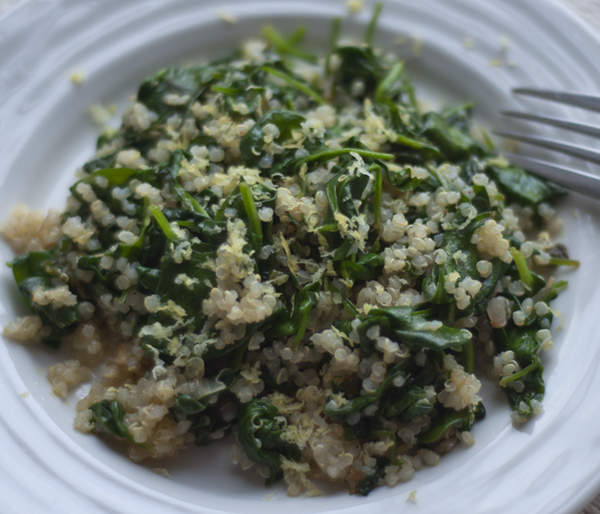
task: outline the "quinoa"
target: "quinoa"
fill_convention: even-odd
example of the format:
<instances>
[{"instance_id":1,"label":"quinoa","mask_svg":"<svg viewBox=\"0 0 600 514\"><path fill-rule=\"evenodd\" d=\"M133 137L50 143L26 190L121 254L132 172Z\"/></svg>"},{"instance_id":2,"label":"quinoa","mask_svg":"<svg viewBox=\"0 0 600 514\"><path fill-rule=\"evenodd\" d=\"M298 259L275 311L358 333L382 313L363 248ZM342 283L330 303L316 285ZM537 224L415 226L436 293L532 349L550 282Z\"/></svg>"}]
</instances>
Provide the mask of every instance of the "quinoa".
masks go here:
<instances>
[{"instance_id":1,"label":"quinoa","mask_svg":"<svg viewBox=\"0 0 600 514\"><path fill-rule=\"evenodd\" d=\"M9 219L0 226L0 233L10 244L14 252L18 254L34 251L46 250L56 246L62 237L62 232L60 226L60 212L52 210L45 214L41 209L33 211L23 204L19 204L13 208Z\"/></svg>"},{"instance_id":2,"label":"quinoa","mask_svg":"<svg viewBox=\"0 0 600 514\"><path fill-rule=\"evenodd\" d=\"M541 266L576 265L549 237L561 227L548 201L564 191L511 165L469 136L470 104L433 112L420 112L402 64L366 46L335 47L323 61L301 51L269 28L266 42L250 41L235 56L202 66L165 69L146 80L122 118L122 127L99 137L97 154L83 167L62 215L17 207L1 231L19 256L11 263L17 284L32 315L7 324L4 334L18 341L41 341L53 347L65 346L72 358L47 370L55 394L62 398L95 373L89 394L77 403L76 429L122 440L132 461L174 456L193 444L205 445L234 433L233 459L244 469L255 467L268 483L284 479L289 495L318 495L320 479L345 483L349 491L365 495L378 485L404 483L424 466L433 466L457 444L474 445L473 425L485 416L474 361L485 361L507 396L516 422L541 412L544 387L540 352L553 346L550 327L555 311L548 304L566 284L540 276ZM292 63L290 54L311 63Z\"/></svg>"}]
</instances>

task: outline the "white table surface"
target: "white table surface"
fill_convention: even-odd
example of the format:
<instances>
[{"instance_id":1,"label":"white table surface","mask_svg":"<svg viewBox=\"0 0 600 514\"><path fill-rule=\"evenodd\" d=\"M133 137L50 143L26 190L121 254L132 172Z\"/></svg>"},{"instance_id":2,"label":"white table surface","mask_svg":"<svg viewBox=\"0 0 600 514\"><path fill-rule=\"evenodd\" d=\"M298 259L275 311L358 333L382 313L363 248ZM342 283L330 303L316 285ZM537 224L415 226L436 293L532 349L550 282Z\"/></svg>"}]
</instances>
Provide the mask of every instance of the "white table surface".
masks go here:
<instances>
[{"instance_id":1,"label":"white table surface","mask_svg":"<svg viewBox=\"0 0 600 514\"><path fill-rule=\"evenodd\" d=\"M600 0L560 0L568 5L588 23L599 31L600 31ZM595 499L582 510L580 514L600 514L600 493ZM0 0L0 14L4 13L8 9L9 9L21 1L22 0Z\"/></svg>"}]
</instances>

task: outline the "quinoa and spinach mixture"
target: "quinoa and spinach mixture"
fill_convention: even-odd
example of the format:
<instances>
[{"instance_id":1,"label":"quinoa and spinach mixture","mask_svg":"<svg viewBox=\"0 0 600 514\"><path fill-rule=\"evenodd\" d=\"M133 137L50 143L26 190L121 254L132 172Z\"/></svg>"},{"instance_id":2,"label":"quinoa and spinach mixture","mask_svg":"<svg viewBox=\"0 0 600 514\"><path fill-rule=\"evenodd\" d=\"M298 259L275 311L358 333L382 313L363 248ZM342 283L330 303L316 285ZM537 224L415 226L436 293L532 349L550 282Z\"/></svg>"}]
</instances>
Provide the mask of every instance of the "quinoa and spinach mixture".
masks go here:
<instances>
[{"instance_id":1,"label":"quinoa and spinach mixture","mask_svg":"<svg viewBox=\"0 0 600 514\"><path fill-rule=\"evenodd\" d=\"M470 104L427 113L420 109L401 62L374 50L370 44L333 47L321 60L297 48L303 29L286 38L268 27L266 42L250 42L230 57L199 66L167 68L143 82L119 129L105 131L98 141L97 154L80 171L64 213L43 216L20 205L2 231L21 254L10 263L22 297L33 314L10 323L4 330L9 337L64 347L73 357L48 369L55 394L65 398L70 389L91 379L91 390L77 405L76 429L121 439L133 461L174 455L193 444L206 445L234 433L233 459L244 468L253 467L270 483L284 478L290 495L319 494L319 479L344 482L350 492L366 496L376 485L407 481L424 465L433 465L457 444L473 444L472 425L486 416L474 368L491 375L505 393L516 423L540 412L544 389L540 352L552 346L550 327L555 312L549 304L567 283L547 278L556 265L577 265L549 236L561 226L547 202L564 191L511 165L470 135Z\"/></svg>"}]
</instances>

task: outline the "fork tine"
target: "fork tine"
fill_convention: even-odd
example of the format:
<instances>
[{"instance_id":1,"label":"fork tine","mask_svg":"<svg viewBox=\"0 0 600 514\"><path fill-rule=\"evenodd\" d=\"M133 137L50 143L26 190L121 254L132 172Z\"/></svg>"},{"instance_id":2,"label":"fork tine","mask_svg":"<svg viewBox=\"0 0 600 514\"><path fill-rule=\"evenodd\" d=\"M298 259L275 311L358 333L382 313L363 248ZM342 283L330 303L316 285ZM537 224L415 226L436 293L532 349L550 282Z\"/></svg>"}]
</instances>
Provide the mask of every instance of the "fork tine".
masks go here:
<instances>
[{"instance_id":1,"label":"fork tine","mask_svg":"<svg viewBox=\"0 0 600 514\"><path fill-rule=\"evenodd\" d=\"M600 96L556 91L533 88L516 88L511 91L516 94L532 96L578 107L593 111L600 112Z\"/></svg>"},{"instance_id":2,"label":"fork tine","mask_svg":"<svg viewBox=\"0 0 600 514\"><path fill-rule=\"evenodd\" d=\"M586 172L563 166L537 159L511 154L504 154L504 156L512 163L528 170L547 179L551 180L572 190L593 198L600 198L600 177L594 175Z\"/></svg>"},{"instance_id":3,"label":"fork tine","mask_svg":"<svg viewBox=\"0 0 600 514\"><path fill-rule=\"evenodd\" d=\"M591 162L600 164L600 151L590 148L578 145L570 144L560 141L548 138L518 133L506 132L493 132L497 135L504 137L510 138L530 144L546 148L563 153Z\"/></svg>"},{"instance_id":4,"label":"fork tine","mask_svg":"<svg viewBox=\"0 0 600 514\"><path fill-rule=\"evenodd\" d=\"M600 127L588 124L578 123L568 120L568 119L536 115L531 113L516 111L502 111L501 114L509 117L531 121L537 122L566 129L583 134L596 137L600 137Z\"/></svg>"}]
</instances>

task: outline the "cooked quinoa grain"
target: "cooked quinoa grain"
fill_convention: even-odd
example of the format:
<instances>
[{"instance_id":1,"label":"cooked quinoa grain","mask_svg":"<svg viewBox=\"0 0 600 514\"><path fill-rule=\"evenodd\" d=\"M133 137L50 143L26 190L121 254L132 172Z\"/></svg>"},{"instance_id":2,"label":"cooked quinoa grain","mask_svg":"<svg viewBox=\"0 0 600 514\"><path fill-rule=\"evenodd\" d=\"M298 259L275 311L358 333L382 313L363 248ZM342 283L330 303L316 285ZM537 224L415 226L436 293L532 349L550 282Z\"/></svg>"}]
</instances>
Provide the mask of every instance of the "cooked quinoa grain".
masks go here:
<instances>
[{"instance_id":1,"label":"cooked quinoa grain","mask_svg":"<svg viewBox=\"0 0 600 514\"><path fill-rule=\"evenodd\" d=\"M232 57L197 67L164 69L143 83L117 131L102 134L95 157L84 165L62 215L17 207L1 231L19 255L11 264L20 291L33 315L8 323L3 333L18 341L41 340L54 348L62 344L73 357L47 370L54 393L62 398L95 373L89 394L77 403L76 429L123 440L132 461L174 456L193 444L206 445L234 433L233 459L244 469L255 468L269 483L283 478L290 495L318 495L321 479L345 483L349 491L364 495L380 484L391 486L411 479L424 465L433 466L457 444L474 445L473 425L485 415L473 362L487 362L519 421L541 412L544 388L540 352L551 348L552 301L566 283L541 277L534 267L576 263L548 235L561 227L548 202L562 190L507 163L469 136L470 104L435 112L420 112L402 64L365 46L336 47L323 61L284 44L271 27L264 34L277 45L253 40ZM546 222L548 231L536 234L533 226ZM313 64L293 64L290 53Z\"/></svg>"},{"instance_id":2,"label":"cooked quinoa grain","mask_svg":"<svg viewBox=\"0 0 600 514\"><path fill-rule=\"evenodd\" d=\"M47 250L56 246L62 237L62 233L60 225L60 215L58 211L52 210L45 214L42 210L31 211L26 205L20 204L12 209L10 217L7 221L0 225L0 233L10 244L15 253L21 254L33 251Z\"/></svg>"}]
</instances>

